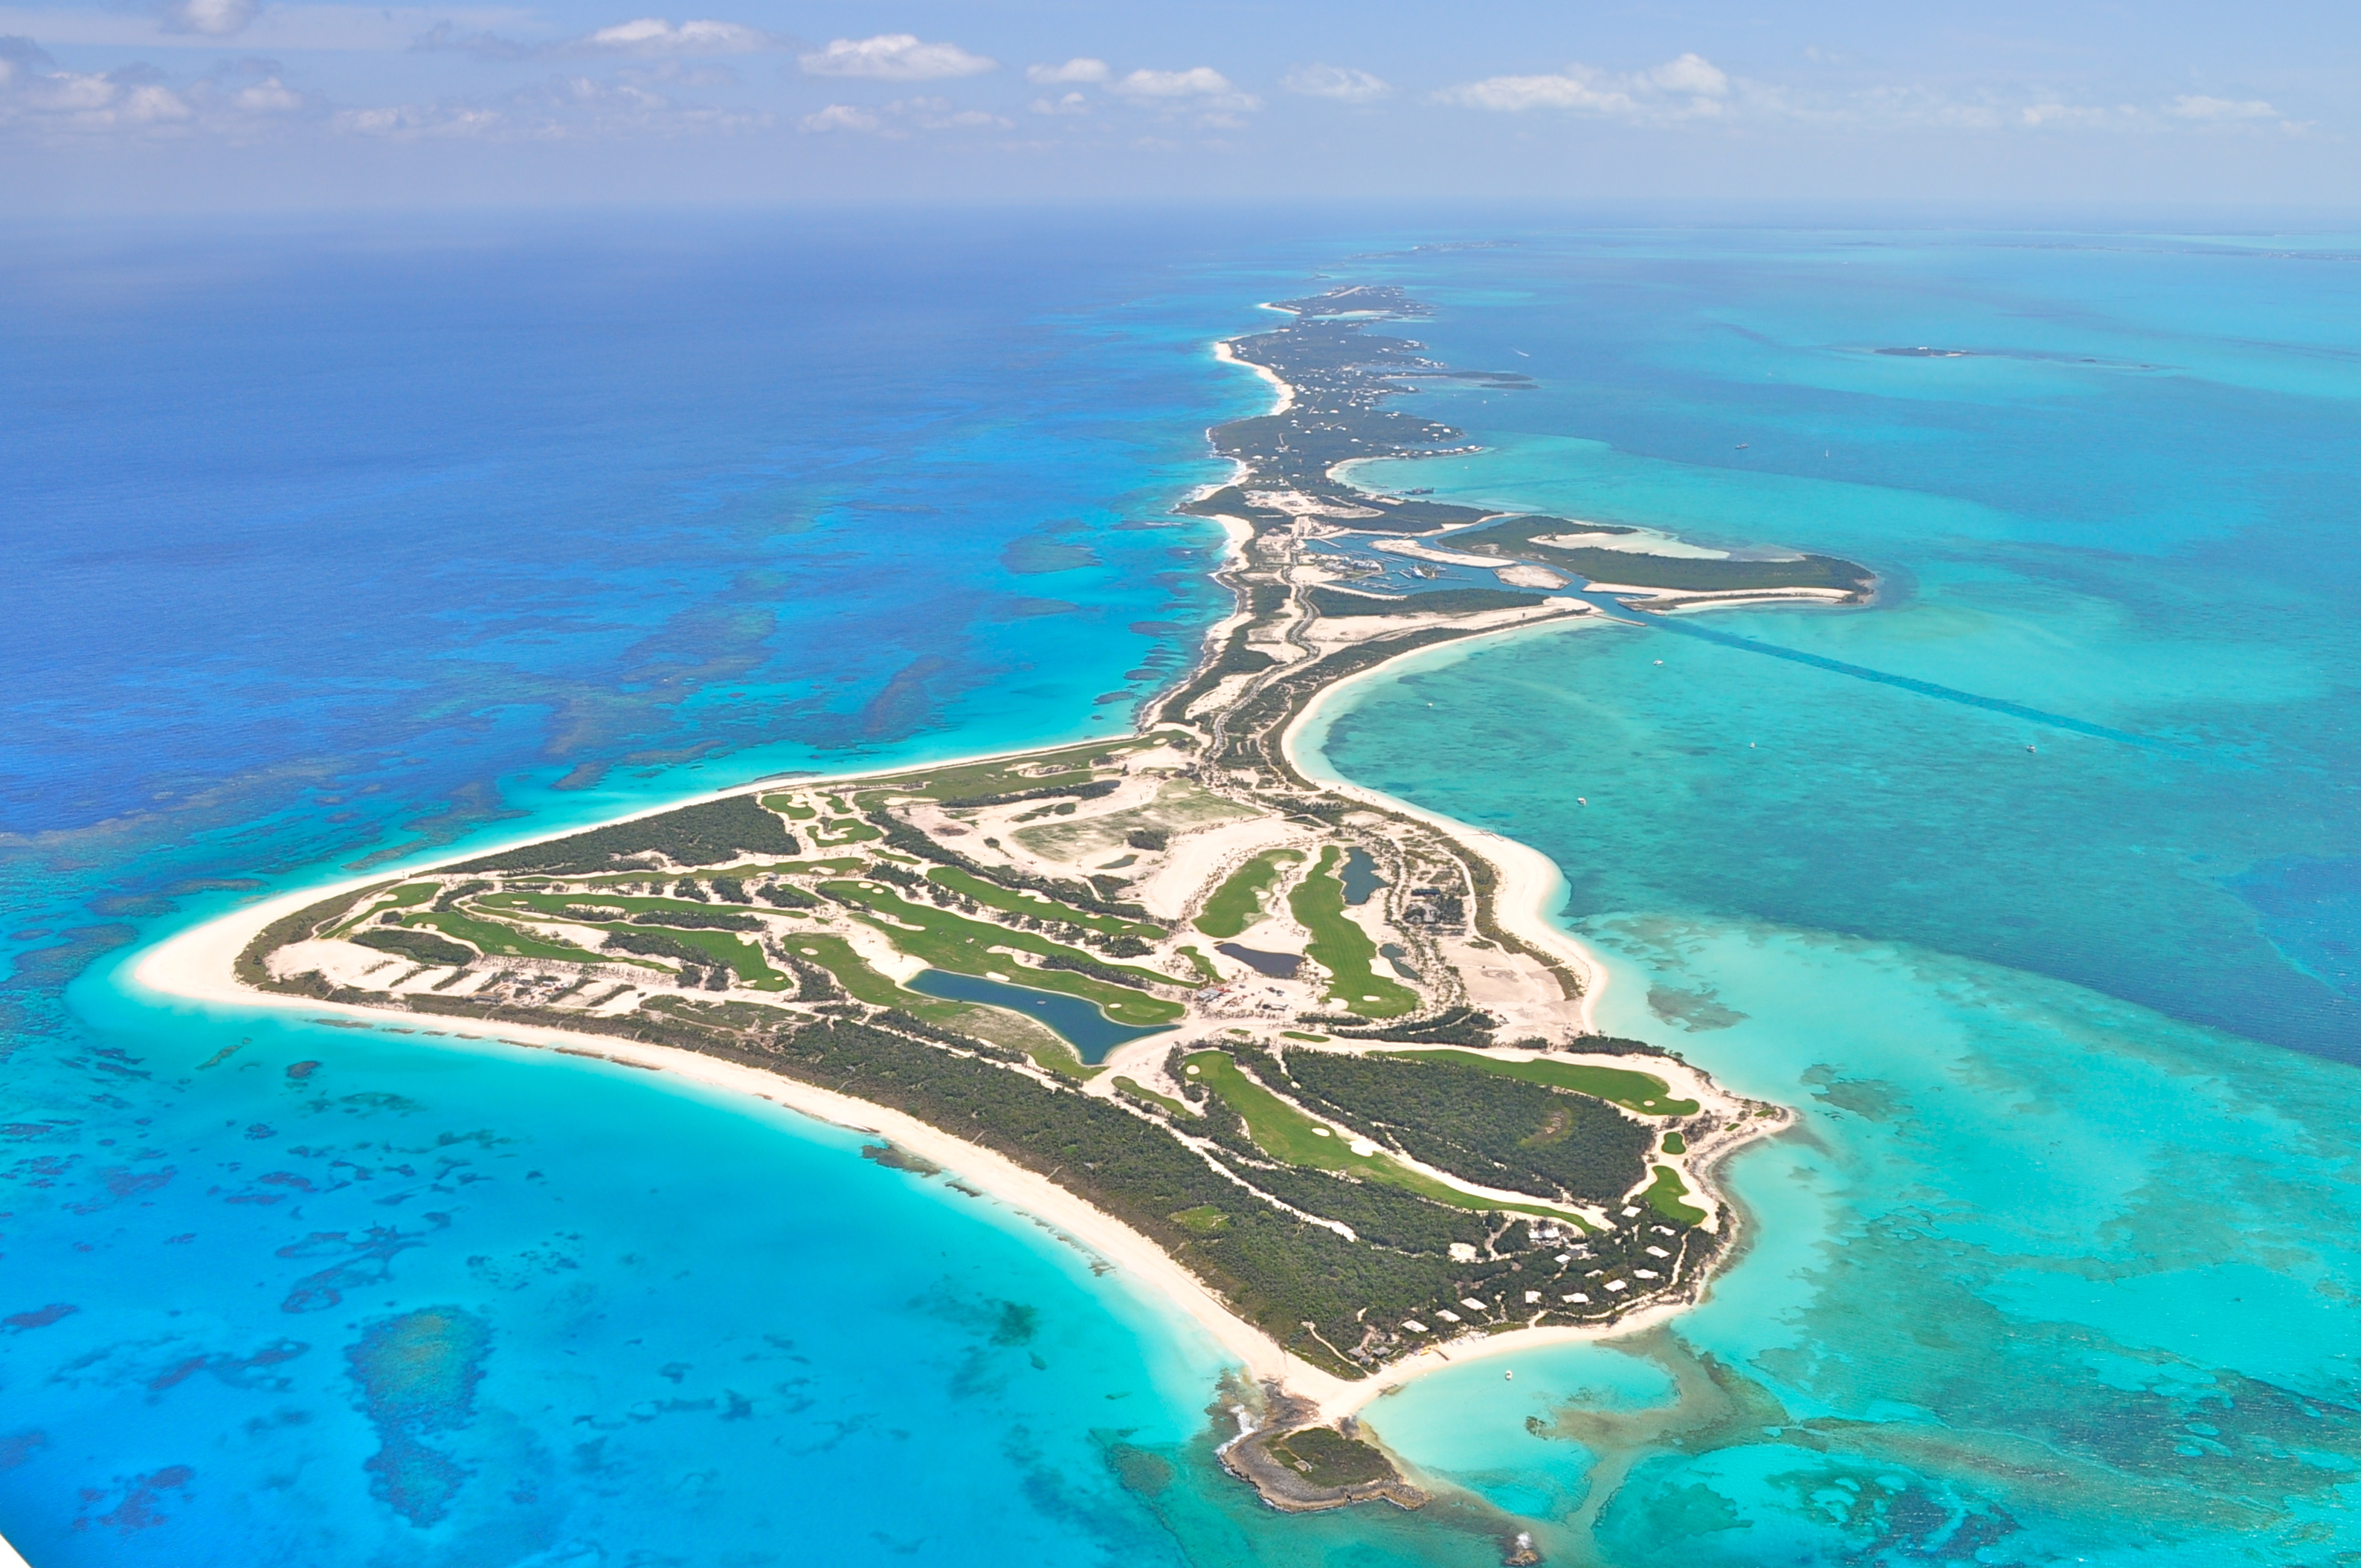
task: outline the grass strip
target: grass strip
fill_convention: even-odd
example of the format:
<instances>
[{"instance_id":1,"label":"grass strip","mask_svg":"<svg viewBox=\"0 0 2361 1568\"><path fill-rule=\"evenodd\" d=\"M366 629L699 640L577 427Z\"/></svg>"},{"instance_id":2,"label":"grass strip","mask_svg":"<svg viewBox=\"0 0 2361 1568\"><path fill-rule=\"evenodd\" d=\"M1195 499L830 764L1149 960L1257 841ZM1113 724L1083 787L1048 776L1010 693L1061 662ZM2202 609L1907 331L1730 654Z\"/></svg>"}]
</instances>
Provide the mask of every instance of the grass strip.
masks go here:
<instances>
[{"instance_id":1,"label":"grass strip","mask_svg":"<svg viewBox=\"0 0 2361 1568\"><path fill-rule=\"evenodd\" d=\"M1114 936L1131 935L1152 940L1166 935L1161 927L1109 915L1089 913L1043 896L1016 892L955 867L936 866L928 873L929 881L988 906L1008 912L1051 917Z\"/></svg>"},{"instance_id":2,"label":"grass strip","mask_svg":"<svg viewBox=\"0 0 2361 1568\"><path fill-rule=\"evenodd\" d=\"M1290 907L1296 920L1310 933L1308 955L1325 968L1333 978L1325 996L1356 1015L1373 1018L1397 1017L1417 1010L1422 1003L1416 992L1396 981L1375 973L1378 946L1366 931L1345 915L1345 892L1333 871L1341 852L1333 845L1323 848L1317 866L1290 894Z\"/></svg>"},{"instance_id":3,"label":"grass strip","mask_svg":"<svg viewBox=\"0 0 2361 1568\"><path fill-rule=\"evenodd\" d=\"M1160 1108L1177 1118L1194 1118L1196 1113L1181 1102L1149 1090L1127 1076L1118 1076L1112 1080L1113 1088L1137 1102Z\"/></svg>"},{"instance_id":4,"label":"grass strip","mask_svg":"<svg viewBox=\"0 0 2361 1568\"><path fill-rule=\"evenodd\" d=\"M1457 1050L1400 1050L1370 1053L1378 1056L1444 1061L1607 1101L1646 1114L1675 1117L1694 1114L1700 1109L1697 1102L1671 1096L1668 1084L1655 1076L1634 1070L1546 1060L1518 1061Z\"/></svg>"},{"instance_id":5,"label":"grass strip","mask_svg":"<svg viewBox=\"0 0 2361 1568\"><path fill-rule=\"evenodd\" d=\"M429 928L480 949L486 956L551 959L572 963L621 962L661 970L664 966L598 953L532 934L495 921L470 916L454 910L411 913L401 916L398 926L406 928Z\"/></svg>"},{"instance_id":6,"label":"grass strip","mask_svg":"<svg viewBox=\"0 0 2361 1568\"><path fill-rule=\"evenodd\" d=\"M1301 852L1283 849L1268 851L1246 861L1212 894L1193 924L1200 932L1217 940L1237 937L1263 916L1265 894L1277 883L1284 869L1301 861Z\"/></svg>"},{"instance_id":7,"label":"grass strip","mask_svg":"<svg viewBox=\"0 0 2361 1568\"><path fill-rule=\"evenodd\" d=\"M1669 1166L1655 1167L1655 1179L1642 1195L1643 1201L1659 1214L1676 1223L1690 1225L1701 1224L1708 1217L1706 1212L1681 1201L1688 1190L1676 1171Z\"/></svg>"}]
</instances>

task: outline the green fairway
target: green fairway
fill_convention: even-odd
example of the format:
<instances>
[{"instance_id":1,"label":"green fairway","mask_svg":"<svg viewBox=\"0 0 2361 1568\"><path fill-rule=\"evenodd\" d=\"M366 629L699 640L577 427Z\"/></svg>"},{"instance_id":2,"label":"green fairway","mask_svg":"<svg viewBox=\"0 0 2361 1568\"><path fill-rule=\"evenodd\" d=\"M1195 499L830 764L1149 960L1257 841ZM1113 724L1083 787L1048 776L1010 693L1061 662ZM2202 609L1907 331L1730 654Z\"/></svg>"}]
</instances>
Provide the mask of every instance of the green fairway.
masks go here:
<instances>
[{"instance_id":1,"label":"green fairway","mask_svg":"<svg viewBox=\"0 0 2361 1568\"><path fill-rule=\"evenodd\" d=\"M1291 850L1274 850L1251 859L1226 879L1209 899L1194 924L1199 932L1217 939L1228 939L1241 934L1263 916L1265 894L1277 883L1284 869L1301 861L1301 853Z\"/></svg>"},{"instance_id":2,"label":"green fairway","mask_svg":"<svg viewBox=\"0 0 2361 1568\"><path fill-rule=\"evenodd\" d=\"M654 932L704 954L717 963L730 970L741 983L762 990L791 990L793 980L771 968L757 946L743 941L736 931L631 925L621 920L573 922L604 931ZM546 918L562 918L568 906L620 908L633 912L713 913L726 906L663 898L615 895L602 893L569 898L560 894L518 894L488 896L478 901L483 909L536 913ZM659 967L651 959L606 950L595 955L551 946L544 952L519 951L515 956L590 958L602 962L629 963L648 968ZM525 944L546 941L485 920L478 923L487 928L511 932L512 939ZM440 924L450 917L444 913L418 918Z\"/></svg>"},{"instance_id":3,"label":"green fairway","mask_svg":"<svg viewBox=\"0 0 2361 1568\"><path fill-rule=\"evenodd\" d=\"M428 927L476 947L488 956L553 959L569 962L625 962L650 969L664 968L648 960L612 958L528 933L488 919L470 916L456 911L432 911L403 915L398 924L407 927Z\"/></svg>"},{"instance_id":4,"label":"green fairway","mask_svg":"<svg viewBox=\"0 0 2361 1568\"><path fill-rule=\"evenodd\" d=\"M946 1013L954 1010L954 1005L906 991L859 956L844 938L817 933L798 933L785 939L785 949L826 970L847 993L858 1000L874 1005L895 1008L932 1019L938 1011Z\"/></svg>"},{"instance_id":5,"label":"green fairway","mask_svg":"<svg viewBox=\"0 0 2361 1568\"><path fill-rule=\"evenodd\" d=\"M1668 1085L1656 1076L1634 1070L1545 1060L1519 1061L1490 1057L1471 1051L1445 1050L1392 1050L1371 1053L1381 1056L1446 1061L1549 1087L1569 1090L1652 1115L1685 1116L1696 1113L1700 1106L1694 1101L1671 1097Z\"/></svg>"},{"instance_id":6,"label":"green fairway","mask_svg":"<svg viewBox=\"0 0 2361 1568\"><path fill-rule=\"evenodd\" d=\"M772 968L757 946L741 939L739 933L724 930L690 930L662 927L661 935L706 954L716 962L731 970L741 982L755 989L774 991L793 989L794 980ZM650 933L659 928L638 927L617 927L609 928Z\"/></svg>"},{"instance_id":7,"label":"green fairway","mask_svg":"<svg viewBox=\"0 0 2361 1568\"><path fill-rule=\"evenodd\" d=\"M1106 961L1031 932L1014 930L910 902L865 883L840 882L825 884L822 890L881 918L871 920L901 950L940 969L973 975L1000 974L1038 989L1054 991L1092 1002L1115 1022L1140 1027L1177 1023L1187 1012L1183 1005L1083 971L1025 967L994 949L1013 949L1073 960L1138 981L1173 983L1169 977Z\"/></svg>"},{"instance_id":8,"label":"green fairway","mask_svg":"<svg viewBox=\"0 0 2361 1568\"><path fill-rule=\"evenodd\" d=\"M1378 1019L1397 1017L1416 1010L1421 1003L1417 992L1393 980L1375 974L1373 965L1378 955L1377 945L1363 928L1345 915L1345 891L1332 872L1341 853L1334 845L1324 848L1318 863L1290 894L1290 907L1297 921L1310 933L1308 954L1333 976L1326 996L1357 1015Z\"/></svg>"},{"instance_id":9,"label":"green fairway","mask_svg":"<svg viewBox=\"0 0 2361 1568\"><path fill-rule=\"evenodd\" d=\"M350 916L322 933L325 937L343 937L387 910L413 907L428 901L439 891L439 885L433 883L423 883L396 887L389 893L363 897Z\"/></svg>"},{"instance_id":10,"label":"green fairway","mask_svg":"<svg viewBox=\"0 0 2361 1568\"><path fill-rule=\"evenodd\" d=\"M1148 1089L1129 1077L1118 1076L1111 1081L1118 1091L1140 1102L1161 1108L1175 1117L1194 1118L1195 1113L1180 1102Z\"/></svg>"},{"instance_id":11,"label":"green fairway","mask_svg":"<svg viewBox=\"0 0 2361 1568\"><path fill-rule=\"evenodd\" d=\"M756 905L733 905L717 902L708 903L655 896L614 894L601 890L571 895L528 893L489 894L468 901L478 909L496 912L532 912L544 916L559 916L571 907L619 909L628 914L673 912L691 915L723 911L763 910L767 906Z\"/></svg>"},{"instance_id":12,"label":"green fairway","mask_svg":"<svg viewBox=\"0 0 2361 1568\"><path fill-rule=\"evenodd\" d=\"M1351 1149L1349 1135L1338 1135L1277 1096L1246 1072L1224 1051L1202 1051L1186 1057L1185 1069L1237 1113L1256 1144L1274 1157L1297 1165L1349 1175L1394 1187L1450 1206L1473 1212L1514 1212L1587 1225L1565 1210L1537 1204L1499 1201L1466 1192L1404 1165L1384 1154L1358 1155Z\"/></svg>"},{"instance_id":13,"label":"green fairway","mask_svg":"<svg viewBox=\"0 0 2361 1568\"><path fill-rule=\"evenodd\" d=\"M1708 1217L1705 1211L1682 1201L1688 1190L1675 1170L1667 1165L1655 1168L1655 1179L1642 1196L1643 1201L1659 1214L1676 1223L1692 1225L1702 1223Z\"/></svg>"},{"instance_id":14,"label":"green fairway","mask_svg":"<svg viewBox=\"0 0 2361 1568\"><path fill-rule=\"evenodd\" d=\"M1002 887L957 868L938 866L928 872L929 880L987 906L1008 912L1051 917L1110 935L1131 935L1152 940L1166 935L1161 927L1116 916L1082 911L1043 896Z\"/></svg>"}]
</instances>

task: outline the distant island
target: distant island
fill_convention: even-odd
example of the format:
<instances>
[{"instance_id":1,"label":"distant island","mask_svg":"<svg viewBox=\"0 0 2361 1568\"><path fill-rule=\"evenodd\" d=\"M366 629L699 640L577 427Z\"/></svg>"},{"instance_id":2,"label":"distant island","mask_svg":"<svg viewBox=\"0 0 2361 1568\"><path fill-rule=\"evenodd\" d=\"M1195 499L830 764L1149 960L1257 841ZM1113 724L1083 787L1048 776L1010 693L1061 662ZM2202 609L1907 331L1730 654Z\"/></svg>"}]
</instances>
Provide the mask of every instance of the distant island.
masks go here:
<instances>
[{"instance_id":1,"label":"distant island","mask_svg":"<svg viewBox=\"0 0 2361 1568\"><path fill-rule=\"evenodd\" d=\"M1275 383L1278 407L1209 433L1237 475L1180 510L1224 524L1235 544L1219 574L1238 598L1188 677L1148 705L1130 737L863 775L793 779L231 918L159 950L141 973L164 989L251 1001L259 993L418 1034L501 1039L700 1078L880 1134L873 1157L999 1194L1192 1311L1246 1366L1227 1464L1282 1508L1424 1500L1352 1417L1416 1370L1472 1354L1630 1330L1694 1301L1734 1228L1713 1173L1736 1147L1789 1124L1785 1109L1740 1099L1655 1046L1592 1032L1598 970L1547 918L1557 873L1538 852L1307 772L1295 741L1314 706L1406 653L1471 637L1734 605L1862 602L1876 587L1867 568L1822 554L1708 550L1629 525L1496 512L1354 487L1350 462L1466 449L1462 433L1389 406L1420 382L1449 378L1514 389L1524 378L1451 369L1364 325L1422 313L1399 290L1362 286L1273 304L1286 323L1220 346Z\"/></svg>"}]
</instances>

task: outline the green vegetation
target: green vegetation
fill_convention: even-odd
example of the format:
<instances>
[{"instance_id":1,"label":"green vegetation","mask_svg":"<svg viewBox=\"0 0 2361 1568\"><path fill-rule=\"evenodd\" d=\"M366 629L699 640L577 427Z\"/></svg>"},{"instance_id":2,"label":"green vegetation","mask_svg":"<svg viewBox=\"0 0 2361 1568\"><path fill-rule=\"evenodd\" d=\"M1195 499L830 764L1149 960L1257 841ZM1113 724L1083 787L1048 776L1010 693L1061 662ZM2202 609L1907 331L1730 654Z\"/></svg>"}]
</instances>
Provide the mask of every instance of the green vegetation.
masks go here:
<instances>
[{"instance_id":1,"label":"green vegetation","mask_svg":"<svg viewBox=\"0 0 2361 1568\"><path fill-rule=\"evenodd\" d=\"M1202 1234L1211 1234L1224 1229L1229 1222L1229 1215L1210 1204L1202 1204L1174 1213L1170 1217L1187 1230Z\"/></svg>"},{"instance_id":2,"label":"green vegetation","mask_svg":"<svg viewBox=\"0 0 2361 1568\"><path fill-rule=\"evenodd\" d=\"M1330 1036L1290 1030L1283 1030L1279 1032L1283 1038L1312 1043L1326 1043Z\"/></svg>"},{"instance_id":3,"label":"green vegetation","mask_svg":"<svg viewBox=\"0 0 2361 1568\"><path fill-rule=\"evenodd\" d=\"M577 912L614 911L605 918L612 919L646 914L675 915L688 917L714 913L711 905L671 897L616 894L601 891L586 894L505 893L482 896L473 902L479 911L577 918Z\"/></svg>"},{"instance_id":4,"label":"green vegetation","mask_svg":"<svg viewBox=\"0 0 2361 1568\"><path fill-rule=\"evenodd\" d=\"M1687 1146L1684 1135L1676 1131L1671 1131L1664 1134L1662 1143L1663 1152L1673 1155L1686 1154Z\"/></svg>"},{"instance_id":5,"label":"green vegetation","mask_svg":"<svg viewBox=\"0 0 2361 1568\"><path fill-rule=\"evenodd\" d=\"M1193 1117L1196 1113L1181 1102L1149 1090L1127 1076L1118 1076L1111 1081L1117 1091L1138 1102L1159 1108L1176 1117Z\"/></svg>"},{"instance_id":6,"label":"green vegetation","mask_svg":"<svg viewBox=\"0 0 2361 1568\"><path fill-rule=\"evenodd\" d=\"M1705 1211L1681 1201L1688 1190L1676 1171L1669 1166L1657 1166L1653 1180L1642 1196L1647 1205L1666 1219L1686 1225L1701 1224L1708 1217Z\"/></svg>"},{"instance_id":7,"label":"green vegetation","mask_svg":"<svg viewBox=\"0 0 2361 1568\"><path fill-rule=\"evenodd\" d=\"M881 829L857 818L831 819L809 829L815 846L831 848L877 840L884 837Z\"/></svg>"},{"instance_id":8,"label":"green vegetation","mask_svg":"<svg viewBox=\"0 0 2361 1568\"><path fill-rule=\"evenodd\" d=\"M1553 1199L1563 1191L1584 1202L1605 1203L1620 1198L1638 1183L1653 1140L1643 1126L1598 1101L1450 1063L1312 1051L1292 1051L1283 1069L1310 1102L1367 1126L1424 1164L1482 1185Z\"/></svg>"},{"instance_id":9,"label":"green vegetation","mask_svg":"<svg viewBox=\"0 0 2361 1568\"><path fill-rule=\"evenodd\" d=\"M1175 951L1191 965L1200 979L1206 983L1215 983L1222 978L1219 970L1201 950L1192 945L1180 945Z\"/></svg>"},{"instance_id":10,"label":"green vegetation","mask_svg":"<svg viewBox=\"0 0 2361 1568\"><path fill-rule=\"evenodd\" d=\"M609 872L625 858L660 853L677 864L694 866L725 863L747 854L796 854L799 847L779 818L747 795L731 795L717 801L599 828L471 861L454 869L462 872L536 872L565 875Z\"/></svg>"},{"instance_id":11,"label":"green vegetation","mask_svg":"<svg viewBox=\"0 0 2361 1568\"><path fill-rule=\"evenodd\" d=\"M764 808L780 813L794 820L809 821L815 818L818 813L815 807L796 803L791 797L785 795L762 796L760 803Z\"/></svg>"},{"instance_id":12,"label":"green vegetation","mask_svg":"<svg viewBox=\"0 0 2361 1568\"><path fill-rule=\"evenodd\" d=\"M475 949L427 931L378 927L361 931L350 938L359 945L409 959L414 962L434 967L456 967L467 965L479 956Z\"/></svg>"},{"instance_id":13,"label":"green vegetation","mask_svg":"<svg viewBox=\"0 0 2361 1568\"><path fill-rule=\"evenodd\" d=\"M1279 880L1284 868L1299 863L1304 857L1297 850L1282 849L1268 851L1246 861L1211 895L1193 925L1203 935L1221 940L1237 937L1263 916L1265 895Z\"/></svg>"},{"instance_id":14,"label":"green vegetation","mask_svg":"<svg viewBox=\"0 0 2361 1568\"><path fill-rule=\"evenodd\" d=\"M1488 1046L1494 1043L1493 1033L1498 1021L1493 1015L1459 1004L1429 1018L1373 1025L1367 1020L1347 1016L1301 1015L1298 1021L1320 1025L1344 1038L1418 1044Z\"/></svg>"},{"instance_id":15,"label":"green vegetation","mask_svg":"<svg viewBox=\"0 0 2361 1568\"><path fill-rule=\"evenodd\" d=\"M1667 1083L1653 1075L1633 1070L1540 1059L1520 1062L1461 1050L1379 1052L1376 1055L1404 1059L1445 1062L1602 1099L1647 1114L1672 1117L1693 1115L1700 1109L1696 1101L1671 1097Z\"/></svg>"},{"instance_id":16,"label":"green vegetation","mask_svg":"<svg viewBox=\"0 0 2361 1568\"><path fill-rule=\"evenodd\" d=\"M864 783L862 788L892 795L932 798L947 806L983 805L987 797L1034 790L1056 790L1093 782L1092 767L1110 764L1127 753L1168 744L1192 747L1195 740L1185 731L1169 730L1117 740L1095 741L1006 759L919 770Z\"/></svg>"},{"instance_id":17,"label":"green vegetation","mask_svg":"<svg viewBox=\"0 0 2361 1568\"><path fill-rule=\"evenodd\" d=\"M1038 1068L1078 1082L1085 1082L1105 1070L1104 1063L1085 1064L1064 1039L1025 1015L978 1004L972 1010L976 1013L997 1012L1001 1016L1033 1025L1031 1033L1012 1041Z\"/></svg>"},{"instance_id":18,"label":"green vegetation","mask_svg":"<svg viewBox=\"0 0 2361 1568\"><path fill-rule=\"evenodd\" d=\"M1348 1012L1364 1017L1389 1018L1417 1011L1422 1003L1416 992L1396 981L1375 973L1373 965L1378 955L1377 945L1363 928L1345 915L1345 891L1333 872L1341 852L1332 844L1323 850L1318 864L1290 894L1290 907L1296 919L1311 934L1308 955L1325 968L1332 977L1326 998L1343 1003Z\"/></svg>"},{"instance_id":19,"label":"green vegetation","mask_svg":"<svg viewBox=\"0 0 2361 1568\"><path fill-rule=\"evenodd\" d=\"M1272 667L1276 663L1270 654L1248 646L1246 641L1252 624L1239 626L1231 632L1218 654L1209 661L1188 684L1162 702L1159 711L1166 719L1179 718L1229 675L1250 674Z\"/></svg>"},{"instance_id":20,"label":"green vegetation","mask_svg":"<svg viewBox=\"0 0 2361 1568\"><path fill-rule=\"evenodd\" d=\"M1336 1488L1399 1479L1389 1461L1375 1448L1326 1427L1310 1427L1265 1442L1264 1451L1318 1488Z\"/></svg>"},{"instance_id":21,"label":"green vegetation","mask_svg":"<svg viewBox=\"0 0 2361 1568\"><path fill-rule=\"evenodd\" d=\"M415 906L427 902L437 894L438 884L432 883L422 883L394 888L382 898L373 902L365 897L356 903L353 913L344 920L324 931L323 936L339 938L379 913Z\"/></svg>"},{"instance_id":22,"label":"green vegetation","mask_svg":"<svg viewBox=\"0 0 2361 1568\"><path fill-rule=\"evenodd\" d=\"M233 971L242 982L261 989L288 989L270 975L266 956L283 947L314 938L327 923L348 916L353 910L394 883L388 881L354 892L339 894L281 916L264 927L233 960Z\"/></svg>"},{"instance_id":23,"label":"green vegetation","mask_svg":"<svg viewBox=\"0 0 2361 1568\"><path fill-rule=\"evenodd\" d=\"M1085 912L1040 895L1013 891L954 867L936 866L927 873L929 880L989 907L1060 920L1114 936L1130 935L1156 940L1166 934L1160 927L1106 915Z\"/></svg>"},{"instance_id":24,"label":"green vegetation","mask_svg":"<svg viewBox=\"0 0 2361 1568\"><path fill-rule=\"evenodd\" d=\"M686 963L725 968L732 971L740 982L754 989L778 991L789 989L794 981L767 964L759 948L729 931L669 930L663 932L610 928L605 943L609 948L661 955Z\"/></svg>"},{"instance_id":25,"label":"green vegetation","mask_svg":"<svg viewBox=\"0 0 2361 1568\"><path fill-rule=\"evenodd\" d=\"M699 910L686 912L663 911L643 913L631 916L631 924L689 929L719 929L744 932L764 930L763 923L755 916L725 910Z\"/></svg>"},{"instance_id":26,"label":"green vegetation","mask_svg":"<svg viewBox=\"0 0 2361 1568\"><path fill-rule=\"evenodd\" d=\"M1092 956L1033 933L1015 930L909 902L858 883L838 882L823 884L822 892L871 916L871 920L899 949L939 968L976 975L1000 973L1040 989L1061 992L1092 1002L1116 1023L1148 1026L1176 1023L1187 1013L1183 1004L1129 989L1129 985L1172 981L1156 972L1102 963ZM1022 966L1010 958L994 956L994 948L1027 951L1076 967L1044 970ZM1118 983L1101 976L1121 977Z\"/></svg>"},{"instance_id":27,"label":"green vegetation","mask_svg":"<svg viewBox=\"0 0 2361 1568\"><path fill-rule=\"evenodd\" d=\"M825 970L846 992L865 1003L910 1011L923 1017L937 1010L949 1011L953 1005L906 991L862 959L843 938L818 933L798 933L786 938L782 945L788 954L805 959Z\"/></svg>"}]
</instances>

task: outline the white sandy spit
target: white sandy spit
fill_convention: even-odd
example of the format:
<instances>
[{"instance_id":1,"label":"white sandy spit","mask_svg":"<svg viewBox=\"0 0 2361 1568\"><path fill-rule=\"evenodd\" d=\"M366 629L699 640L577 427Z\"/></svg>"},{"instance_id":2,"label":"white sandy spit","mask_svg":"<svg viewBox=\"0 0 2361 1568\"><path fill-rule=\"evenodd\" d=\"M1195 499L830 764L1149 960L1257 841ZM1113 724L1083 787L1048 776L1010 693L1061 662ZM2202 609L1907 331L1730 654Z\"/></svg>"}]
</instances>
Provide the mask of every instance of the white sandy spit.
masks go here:
<instances>
[{"instance_id":1,"label":"white sandy spit","mask_svg":"<svg viewBox=\"0 0 2361 1568\"><path fill-rule=\"evenodd\" d=\"M1295 389L1268 368L1237 357L1226 340L1214 344L1213 356L1220 362L1237 365L1247 368L1272 387L1276 395L1276 401L1267 414L1277 414L1288 411L1293 405Z\"/></svg>"}]
</instances>

